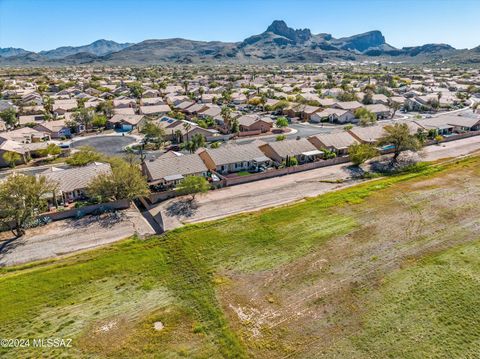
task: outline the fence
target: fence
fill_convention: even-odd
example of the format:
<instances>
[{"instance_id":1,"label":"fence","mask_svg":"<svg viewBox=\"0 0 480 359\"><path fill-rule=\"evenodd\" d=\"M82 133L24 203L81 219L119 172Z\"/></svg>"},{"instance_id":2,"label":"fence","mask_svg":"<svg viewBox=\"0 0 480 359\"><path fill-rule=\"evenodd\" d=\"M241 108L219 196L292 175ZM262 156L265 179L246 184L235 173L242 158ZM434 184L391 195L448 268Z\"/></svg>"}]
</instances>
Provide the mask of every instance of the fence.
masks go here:
<instances>
[{"instance_id":1,"label":"fence","mask_svg":"<svg viewBox=\"0 0 480 359\"><path fill-rule=\"evenodd\" d=\"M161 201L177 196L177 191L173 190L169 190L169 191L158 192L152 193L147 196L147 199L150 204L154 204Z\"/></svg>"},{"instance_id":2,"label":"fence","mask_svg":"<svg viewBox=\"0 0 480 359\"><path fill-rule=\"evenodd\" d=\"M253 130L251 131L243 131L238 133L238 137L244 137L249 136L258 135L262 133L261 130Z\"/></svg>"},{"instance_id":3,"label":"fence","mask_svg":"<svg viewBox=\"0 0 480 359\"><path fill-rule=\"evenodd\" d=\"M106 203L91 205L86 206L63 211L55 212L51 212L42 214L38 217L48 217L53 221L60 220L68 218L79 217L97 212L97 211L116 210L121 210L126 209L130 207L130 201L126 200L122 200Z\"/></svg>"},{"instance_id":4,"label":"fence","mask_svg":"<svg viewBox=\"0 0 480 359\"><path fill-rule=\"evenodd\" d=\"M439 142L448 142L461 139L466 138L472 137L480 135L480 131L469 131L471 132L467 132L460 134L453 135L446 137L445 137Z\"/></svg>"},{"instance_id":5,"label":"fence","mask_svg":"<svg viewBox=\"0 0 480 359\"><path fill-rule=\"evenodd\" d=\"M348 157L337 157L332 159L326 160L322 160L315 162L308 163L291 167L287 167L278 169L274 169L263 172L253 174L245 176L231 177L229 178L227 177L223 179L225 186L229 186L271 178L285 175L300 172L333 165L350 162Z\"/></svg>"}]
</instances>

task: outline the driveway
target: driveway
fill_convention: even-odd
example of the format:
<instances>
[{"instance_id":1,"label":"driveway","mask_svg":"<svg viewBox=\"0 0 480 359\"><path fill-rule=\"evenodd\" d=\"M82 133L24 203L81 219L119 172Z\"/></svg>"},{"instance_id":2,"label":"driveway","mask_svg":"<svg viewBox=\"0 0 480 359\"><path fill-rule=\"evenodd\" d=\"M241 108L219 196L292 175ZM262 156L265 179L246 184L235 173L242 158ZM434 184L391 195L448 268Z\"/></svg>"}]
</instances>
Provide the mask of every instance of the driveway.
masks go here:
<instances>
[{"instance_id":1,"label":"driveway","mask_svg":"<svg viewBox=\"0 0 480 359\"><path fill-rule=\"evenodd\" d=\"M138 211L134 207L121 212L119 218L114 217L110 214L103 215L99 218L92 216L87 216L81 219L72 219L54 222L42 227L28 230L26 235L17 239L9 239L4 237L0 242L0 266L8 266L55 257L65 254L97 247L118 241L134 235L144 236L156 233ZM3 232L2 236L9 236L10 232Z\"/></svg>"},{"instance_id":2,"label":"driveway","mask_svg":"<svg viewBox=\"0 0 480 359\"><path fill-rule=\"evenodd\" d=\"M179 227L186 223L201 222L220 218L238 213L252 211L264 208L282 205L288 203L319 195L323 193L353 185L358 182L350 180L351 173L347 164L340 164L274 178L228 187L213 191L197 197L196 208L186 208L187 202L181 198L174 198L161 203L149 210L155 219L163 221L163 230L169 230ZM460 157L476 151L480 150L480 135L470 138L449 142L439 145L428 146L422 151L421 156L423 161L433 161L444 158L453 157ZM344 180L340 183L334 182L337 180ZM324 182L326 180L331 183Z\"/></svg>"}]
</instances>

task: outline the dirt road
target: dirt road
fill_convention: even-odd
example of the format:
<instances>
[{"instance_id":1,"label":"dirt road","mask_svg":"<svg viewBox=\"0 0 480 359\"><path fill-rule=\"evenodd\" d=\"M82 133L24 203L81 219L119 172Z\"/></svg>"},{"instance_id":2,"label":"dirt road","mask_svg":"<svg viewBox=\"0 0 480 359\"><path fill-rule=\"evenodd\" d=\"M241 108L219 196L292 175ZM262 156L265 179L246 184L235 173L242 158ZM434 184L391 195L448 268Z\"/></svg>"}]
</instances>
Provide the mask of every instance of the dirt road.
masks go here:
<instances>
[{"instance_id":1,"label":"dirt road","mask_svg":"<svg viewBox=\"0 0 480 359\"><path fill-rule=\"evenodd\" d=\"M135 234L142 236L155 233L138 211L133 208L121 212L120 217L114 219L112 215L104 215L99 218L89 216L82 219L74 219L54 222L46 226L29 230L25 236L17 239L8 239L0 240L0 266L9 266L44 259L56 257L67 253L74 252L104 245L126 238Z\"/></svg>"},{"instance_id":2,"label":"dirt road","mask_svg":"<svg viewBox=\"0 0 480 359\"><path fill-rule=\"evenodd\" d=\"M316 196L326 192L352 185L356 183L350 180L339 183L326 183L321 181L345 180L352 175L348 168L349 164L341 164L298 173L220 189L198 197L196 208L185 209L181 204L182 198L175 198L161 203L149 211L153 217L162 221L164 230L170 230L181 226L186 223L199 222L221 218L237 213L252 211L281 205L308 197ZM464 139L426 147L421 153L422 161L433 161L444 158L453 157L460 157L476 151L480 149L480 136Z\"/></svg>"}]
</instances>

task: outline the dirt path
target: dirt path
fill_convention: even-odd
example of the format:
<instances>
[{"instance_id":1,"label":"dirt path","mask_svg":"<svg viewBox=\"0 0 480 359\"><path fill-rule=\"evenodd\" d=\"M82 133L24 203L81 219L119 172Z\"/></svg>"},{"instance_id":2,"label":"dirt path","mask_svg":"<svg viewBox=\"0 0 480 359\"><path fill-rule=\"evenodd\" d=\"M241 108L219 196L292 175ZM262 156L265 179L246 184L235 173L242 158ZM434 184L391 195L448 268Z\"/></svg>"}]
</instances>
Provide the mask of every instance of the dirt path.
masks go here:
<instances>
[{"instance_id":1,"label":"dirt path","mask_svg":"<svg viewBox=\"0 0 480 359\"><path fill-rule=\"evenodd\" d=\"M155 233L138 211L132 208L121 212L120 218L113 218L106 215L99 218L89 216L82 219L74 220L75 219L54 222L44 227L29 230L26 235L18 239L8 239L0 240L0 266L9 266L44 259L57 257L64 254L88 249L112 243L126 238L135 234L142 236Z\"/></svg>"},{"instance_id":2,"label":"dirt path","mask_svg":"<svg viewBox=\"0 0 480 359\"><path fill-rule=\"evenodd\" d=\"M186 211L182 208L174 210L181 198L175 198L161 203L149 211L153 217L162 221L164 230L169 230L180 227L186 223L200 222L222 218L233 214L282 205L309 197L313 197L334 190L350 186L357 182L347 181L340 183L326 183L321 181L345 180L351 176L346 164L341 164L274 178L244 184L225 188L207 193L197 198L197 208ZM480 149L480 136L445 143L441 145L428 146L422 152L421 156L423 161L433 161L450 157L460 157L476 151Z\"/></svg>"}]
</instances>

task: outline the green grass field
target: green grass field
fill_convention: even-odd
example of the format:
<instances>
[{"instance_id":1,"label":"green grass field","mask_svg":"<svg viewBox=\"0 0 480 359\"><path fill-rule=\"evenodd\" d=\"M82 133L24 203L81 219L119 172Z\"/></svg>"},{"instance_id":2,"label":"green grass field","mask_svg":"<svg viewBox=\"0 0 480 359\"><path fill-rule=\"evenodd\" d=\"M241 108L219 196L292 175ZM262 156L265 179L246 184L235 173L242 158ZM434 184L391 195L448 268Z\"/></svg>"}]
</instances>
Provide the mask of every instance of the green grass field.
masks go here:
<instances>
[{"instance_id":1,"label":"green grass field","mask_svg":"<svg viewBox=\"0 0 480 359\"><path fill-rule=\"evenodd\" d=\"M68 349L0 348L0 356L7 358L108 357L213 358L272 357L447 358L480 356L479 298L480 238L475 206L479 199L480 158L472 158L445 165L424 166L419 172L379 179L292 205L189 226L146 240L131 239L108 247L60 259L0 270L0 338L73 338L73 347ZM232 308L238 307L271 314L240 318ZM166 325L160 332L153 329L156 320ZM467 193L466 200L455 201L459 193ZM423 215L425 231L416 220ZM387 233L381 225L399 229ZM261 334L252 335L252 326Z\"/></svg>"}]
</instances>

